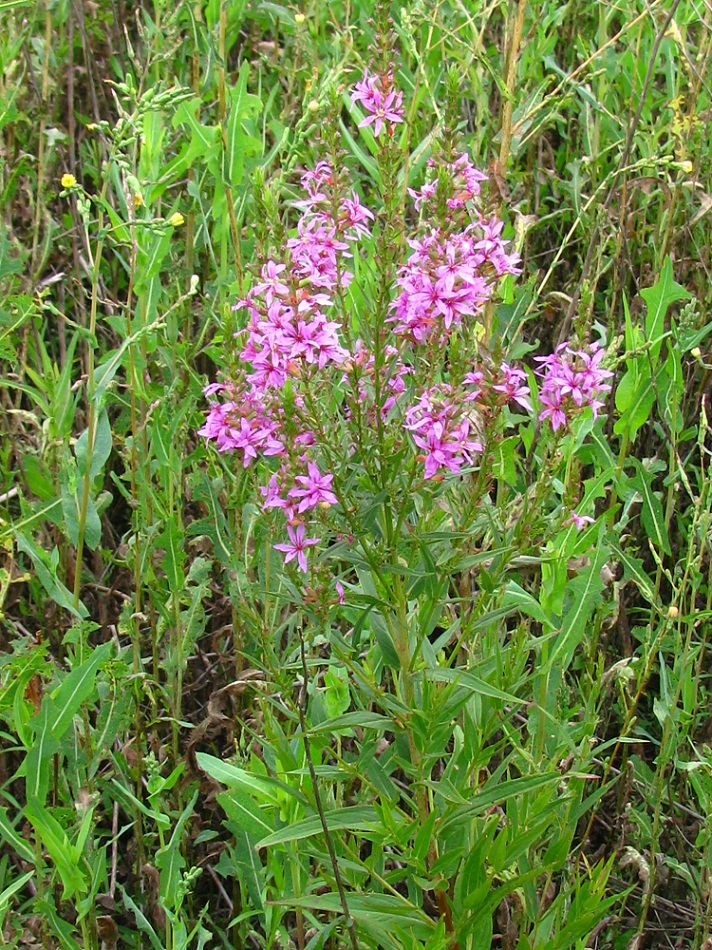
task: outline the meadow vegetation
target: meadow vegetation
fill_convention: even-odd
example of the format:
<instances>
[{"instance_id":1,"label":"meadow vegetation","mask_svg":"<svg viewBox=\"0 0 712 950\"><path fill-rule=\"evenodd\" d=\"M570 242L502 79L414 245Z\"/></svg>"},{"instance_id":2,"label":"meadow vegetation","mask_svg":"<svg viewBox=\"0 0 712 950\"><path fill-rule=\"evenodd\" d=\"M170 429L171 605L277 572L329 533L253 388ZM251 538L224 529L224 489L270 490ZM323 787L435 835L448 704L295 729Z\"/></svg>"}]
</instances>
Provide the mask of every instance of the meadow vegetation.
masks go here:
<instances>
[{"instance_id":1,"label":"meadow vegetation","mask_svg":"<svg viewBox=\"0 0 712 950\"><path fill-rule=\"evenodd\" d=\"M712 616L710 370L712 156L710 74L712 6L708 0L438 0L176 1L0 0L0 941L6 947L74 950L232 948L319 950L536 950L712 947L712 750L707 638Z\"/></svg>"}]
</instances>

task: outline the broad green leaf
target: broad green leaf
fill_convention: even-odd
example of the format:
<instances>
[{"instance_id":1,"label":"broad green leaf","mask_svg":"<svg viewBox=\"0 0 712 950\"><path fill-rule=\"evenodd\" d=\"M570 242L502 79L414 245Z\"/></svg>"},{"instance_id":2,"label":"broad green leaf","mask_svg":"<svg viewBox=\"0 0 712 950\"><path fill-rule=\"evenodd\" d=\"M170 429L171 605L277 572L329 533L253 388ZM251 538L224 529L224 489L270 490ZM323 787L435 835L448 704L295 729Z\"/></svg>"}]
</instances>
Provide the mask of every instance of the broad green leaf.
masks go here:
<instances>
[{"instance_id":1,"label":"broad green leaf","mask_svg":"<svg viewBox=\"0 0 712 950\"><path fill-rule=\"evenodd\" d=\"M393 895L375 893L363 894L349 893L347 899L349 912L359 926L368 929L381 943L395 924L411 931L420 940L427 941L434 931L435 923L418 907L404 899ZM340 914L342 910L339 894L334 892L325 894L316 894L300 898L290 898L283 902L290 907L303 907Z\"/></svg>"},{"instance_id":2,"label":"broad green leaf","mask_svg":"<svg viewBox=\"0 0 712 950\"><path fill-rule=\"evenodd\" d=\"M48 922L51 927L52 936L58 940L61 947L65 950L82 950L82 946L75 940L73 934L77 933L75 925L69 923L60 917L52 903L48 901L37 899L34 903L33 908L35 913Z\"/></svg>"},{"instance_id":3,"label":"broad green leaf","mask_svg":"<svg viewBox=\"0 0 712 950\"><path fill-rule=\"evenodd\" d=\"M110 455L112 447L112 436L110 424L106 410L102 408L98 413L96 418L91 460L89 468L90 480L99 475ZM88 429L85 429L77 440L74 451L77 461L77 468L80 476L85 476L87 468Z\"/></svg>"},{"instance_id":4,"label":"broad green leaf","mask_svg":"<svg viewBox=\"0 0 712 950\"><path fill-rule=\"evenodd\" d=\"M0 913L6 908L10 900L17 892L21 890L28 881L35 876L35 870L33 869L22 875L6 887L0 894Z\"/></svg>"},{"instance_id":5,"label":"broad green leaf","mask_svg":"<svg viewBox=\"0 0 712 950\"><path fill-rule=\"evenodd\" d=\"M383 827L382 820L377 810L372 806L351 806L332 810L325 814L326 824L329 831L345 830L366 832L373 831L382 831ZM320 816L314 816L294 823L260 840L256 845L258 849L305 839L324 832Z\"/></svg>"},{"instance_id":6,"label":"broad green leaf","mask_svg":"<svg viewBox=\"0 0 712 950\"><path fill-rule=\"evenodd\" d=\"M554 641L554 645L549 658L549 668L557 667L567 669L570 663L576 648L585 637L590 616L599 600L604 585L599 574L604 560L602 550L599 549L589 568L585 572L571 580L567 586L567 594L571 599L571 604L564 614L560 632Z\"/></svg>"},{"instance_id":7,"label":"broad green leaf","mask_svg":"<svg viewBox=\"0 0 712 950\"><path fill-rule=\"evenodd\" d=\"M661 552L671 555L670 542L661 502L653 490L654 473L649 472L637 458L632 459L637 472L636 476L630 479L630 485L640 493L642 498L641 521L647 535Z\"/></svg>"},{"instance_id":8,"label":"broad green leaf","mask_svg":"<svg viewBox=\"0 0 712 950\"><path fill-rule=\"evenodd\" d=\"M52 557L37 545L24 533L16 529L14 533L19 550L28 555L32 561L38 578L48 594L58 605L79 619L86 619L89 615L85 606L80 601L76 609L73 602L73 596L57 575L57 565L52 561Z\"/></svg>"},{"instance_id":9,"label":"broad green leaf","mask_svg":"<svg viewBox=\"0 0 712 950\"><path fill-rule=\"evenodd\" d=\"M42 806L46 799L49 787L50 771L53 765L53 756L60 751L59 742L52 732L53 722L52 714L53 708L47 697L43 702L39 713L29 724L34 733L33 743L27 753L23 765L26 781L27 798L31 797Z\"/></svg>"},{"instance_id":10,"label":"broad green leaf","mask_svg":"<svg viewBox=\"0 0 712 950\"><path fill-rule=\"evenodd\" d=\"M646 304L646 339L653 343L650 350L653 366L657 363L662 343L661 338L665 331L665 317L670 304L682 300L690 300L691 294L674 280L671 258L667 257L663 265L658 282L651 287L642 290L641 294Z\"/></svg>"},{"instance_id":11,"label":"broad green leaf","mask_svg":"<svg viewBox=\"0 0 712 950\"><path fill-rule=\"evenodd\" d=\"M228 787L239 787L248 791L261 801L279 807L283 800L283 794L287 793L301 801L302 797L297 790L270 779L255 776L240 768L206 753L197 753L196 757L199 767L205 771L210 777Z\"/></svg>"},{"instance_id":12,"label":"broad green leaf","mask_svg":"<svg viewBox=\"0 0 712 950\"><path fill-rule=\"evenodd\" d=\"M443 832L453 822L460 823L465 815L473 817L482 813L494 805L500 805L511 799L520 799L532 792L538 791L547 786L557 784L562 780L559 772L528 775L506 781L497 780L488 782L483 791L474 794L470 800L469 804L462 807L452 817L444 818L439 831Z\"/></svg>"},{"instance_id":13,"label":"broad green leaf","mask_svg":"<svg viewBox=\"0 0 712 950\"><path fill-rule=\"evenodd\" d=\"M334 718L345 713L351 704L351 698L349 686L348 670L331 665L324 673L324 706L328 716Z\"/></svg>"},{"instance_id":14,"label":"broad green leaf","mask_svg":"<svg viewBox=\"0 0 712 950\"><path fill-rule=\"evenodd\" d=\"M56 739L61 739L70 726L75 715L94 692L97 672L108 659L113 649L113 641L95 647L90 658L76 669L69 673L51 696L52 722L52 733Z\"/></svg>"},{"instance_id":15,"label":"broad green leaf","mask_svg":"<svg viewBox=\"0 0 712 950\"><path fill-rule=\"evenodd\" d=\"M374 729L384 730L393 728L393 720L379 713L370 712L365 710L345 713L313 726L309 730L309 735L316 735L322 733L334 733L355 728Z\"/></svg>"},{"instance_id":16,"label":"broad green leaf","mask_svg":"<svg viewBox=\"0 0 712 950\"><path fill-rule=\"evenodd\" d=\"M474 674L464 670L441 668L427 669L424 674L427 679L437 682L449 682L466 688L477 694L509 703L521 704L526 701L519 698L490 684Z\"/></svg>"},{"instance_id":17,"label":"broad green leaf","mask_svg":"<svg viewBox=\"0 0 712 950\"><path fill-rule=\"evenodd\" d=\"M217 797L218 802L226 813L228 817L236 826L252 836L257 837L272 834L274 830L274 824L269 823L261 806L255 802L253 797L241 787L234 787L229 791L219 793Z\"/></svg>"},{"instance_id":18,"label":"broad green leaf","mask_svg":"<svg viewBox=\"0 0 712 950\"><path fill-rule=\"evenodd\" d=\"M259 98L246 92L249 69L248 61L244 61L241 67L237 82L231 91L229 113L226 132L226 184L233 188L241 183L244 172L244 157L249 154L259 154L261 147L260 140L246 133L243 127L243 120L256 114L261 110L262 104Z\"/></svg>"},{"instance_id":19,"label":"broad green leaf","mask_svg":"<svg viewBox=\"0 0 712 950\"><path fill-rule=\"evenodd\" d=\"M33 798L28 798L24 813L34 828L60 876L63 887L63 900L68 900L77 895L81 896L87 891L88 882L85 872L75 863L71 845L64 829L45 807Z\"/></svg>"},{"instance_id":20,"label":"broad green leaf","mask_svg":"<svg viewBox=\"0 0 712 950\"><path fill-rule=\"evenodd\" d=\"M183 590L185 583L185 576L183 566L186 558L185 547L183 540L182 524L178 524L177 520L171 519L158 539L157 545L163 548L165 552L161 562L161 566L165 572L170 589L174 593L178 593Z\"/></svg>"},{"instance_id":21,"label":"broad green leaf","mask_svg":"<svg viewBox=\"0 0 712 950\"><path fill-rule=\"evenodd\" d=\"M655 604L656 598L651 581L644 569L643 562L639 559L629 554L613 537L609 542L613 552L622 565L624 570L623 579L633 581L649 604Z\"/></svg>"},{"instance_id":22,"label":"broad green leaf","mask_svg":"<svg viewBox=\"0 0 712 950\"><path fill-rule=\"evenodd\" d=\"M143 912L135 903L123 887L119 883L118 887L122 895L124 906L129 912L133 914L138 929L147 934L153 950L165 950L163 941L159 938L150 922Z\"/></svg>"},{"instance_id":23,"label":"broad green leaf","mask_svg":"<svg viewBox=\"0 0 712 950\"><path fill-rule=\"evenodd\" d=\"M638 431L649 419L656 398L654 386L650 374L638 378L638 383L630 395L624 408L617 407L622 414L615 424L614 429L615 434L620 435L627 433L630 440L633 441ZM619 386L625 382L626 376Z\"/></svg>"},{"instance_id":24,"label":"broad green leaf","mask_svg":"<svg viewBox=\"0 0 712 950\"><path fill-rule=\"evenodd\" d=\"M510 581L507 585L503 600L503 605L508 608L511 607L519 612L524 614L541 623L543 627L548 628L552 626L551 620L537 599L524 590L519 584L514 581Z\"/></svg>"},{"instance_id":25,"label":"broad green leaf","mask_svg":"<svg viewBox=\"0 0 712 950\"><path fill-rule=\"evenodd\" d=\"M112 778L111 783L114 788L114 792L130 806L146 816L159 827L166 830L170 827L171 822L169 817L150 808L133 795L130 791L121 785L117 780Z\"/></svg>"}]
</instances>

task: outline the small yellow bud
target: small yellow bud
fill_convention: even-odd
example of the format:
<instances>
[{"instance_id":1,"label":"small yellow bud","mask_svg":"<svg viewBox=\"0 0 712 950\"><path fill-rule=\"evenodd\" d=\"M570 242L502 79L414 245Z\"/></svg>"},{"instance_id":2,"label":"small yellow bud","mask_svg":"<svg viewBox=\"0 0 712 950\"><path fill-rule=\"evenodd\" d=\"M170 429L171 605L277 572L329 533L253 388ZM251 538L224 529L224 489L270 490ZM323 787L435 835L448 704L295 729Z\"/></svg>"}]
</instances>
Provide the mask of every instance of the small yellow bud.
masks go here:
<instances>
[{"instance_id":1,"label":"small yellow bud","mask_svg":"<svg viewBox=\"0 0 712 950\"><path fill-rule=\"evenodd\" d=\"M677 618L679 614L679 610L676 606L671 604L668 608L667 614L669 619L673 619Z\"/></svg>"},{"instance_id":2,"label":"small yellow bud","mask_svg":"<svg viewBox=\"0 0 712 950\"><path fill-rule=\"evenodd\" d=\"M692 357L698 360L701 356L701 350L699 346L695 346L690 352Z\"/></svg>"},{"instance_id":3,"label":"small yellow bud","mask_svg":"<svg viewBox=\"0 0 712 950\"><path fill-rule=\"evenodd\" d=\"M135 193L133 196L133 201L134 209L140 208L144 206L144 200L141 194Z\"/></svg>"},{"instance_id":4,"label":"small yellow bud","mask_svg":"<svg viewBox=\"0 0 712 950\"><path fill-rule=\"evenodd\" d=\"M297 25L301 25L305 22L306 18L304 14L302 13L296 13L295 16L295 22Z\"/></svg>"},{"instance_id":5,"label":"small yellow bud","mask_svg":"<svg viewBox=\"0 0 712 950\"><path fill-rule=\"evenodd\" d=\"M693 163L689 159L681 162L680 166L683 171L689 174L693 171Z\"/></svg>"},{"instance_id":6,"label":"small yellow bud","mask_svg":"<svg viewBox=\"0 0 712 950\"><path fill-rule=\"evenodd\" d=\"M184 219L183 215L179 212L174 212L169 219L169 223L175 228L180 226L184 223Z\"/></svg>"},{"instance_id":7,"label":"small yellow bud","mask_svg":"<svg viewBox=\"0 0 712 950\"><path fill-rule=\"evenodd\" d=\"M98 129L99 127L97 123L88 123L86 127L88 131L94 131Z\"/></svg>"},{"instance_id":8,"label":"small yellow bud","mask_svg":"<svg viewBox=\"0 0 712 950\"><path fill-rule=\"evenodd\" d=\"M311 112L316 112L319 108L319 102L315 99L311 99L307 105L307 109Z\"/></svg>"},{"instance_id":9,"label":"small yellow bud","mask_svg":"<svg viewBox=\"0 0 712 950\"><path fill-rule=\"evenodd\" d=\"M61 179L61 184L63 188L67 189L71 188L77 184L77 181L74 175L65 172Z\"/></svg>"}]
</instances>

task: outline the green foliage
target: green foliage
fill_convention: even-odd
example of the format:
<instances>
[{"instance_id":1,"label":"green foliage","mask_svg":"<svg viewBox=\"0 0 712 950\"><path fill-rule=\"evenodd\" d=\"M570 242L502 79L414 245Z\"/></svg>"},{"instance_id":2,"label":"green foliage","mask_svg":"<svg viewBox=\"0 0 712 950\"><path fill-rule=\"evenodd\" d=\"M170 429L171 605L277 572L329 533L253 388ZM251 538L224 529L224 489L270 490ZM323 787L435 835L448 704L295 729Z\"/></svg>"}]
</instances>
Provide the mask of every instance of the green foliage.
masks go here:
<instances>
[{"instance_id":1,"label":"green foliage","mask_svg":"<svg viewBox=\"0 0 712 950\"><path fill-rule=\"evenodd\" d=\"M347 947L352 918L359 947L615 947L652 938L654 911L677 946L703 946L712 928L707 634L712 610L708 401L710 145L709 32L694 3L428 4L216 2L143 5L117 24L113 6L0 1L0 397L3 405L0 450L0 943L48 948L254 946ZM252 475L199 440L206 381L238 370L243 315L230 309L295 227L298 173L323 158L352 173L364 203L383 210L371 248L353 261L349 332L383 315L393 263L415 220L397 216L441 143L462 144L490 175L487 210L503 215L524 267L464 349L527 364L536 391L532 351L550 352L559 340L604 338L618 378L607 408L553 441L534 418L505 411L488 472L457 489L404 479L408 460L401 446L378 456L367 424L361 450L343 469L352 527L332 539L307 590L274 549L276 523L263 513ZM409 111L392 142L407 159L390 169L349 90L375 55L391 59ZM575 507L597 520L578 533L565 514ZM338 389L313 393L326 412L344 397ZM343 606L331 588L336 563L345 589ZM394 36L378 48L388 12Z\"/></svg>"}]
</instances>

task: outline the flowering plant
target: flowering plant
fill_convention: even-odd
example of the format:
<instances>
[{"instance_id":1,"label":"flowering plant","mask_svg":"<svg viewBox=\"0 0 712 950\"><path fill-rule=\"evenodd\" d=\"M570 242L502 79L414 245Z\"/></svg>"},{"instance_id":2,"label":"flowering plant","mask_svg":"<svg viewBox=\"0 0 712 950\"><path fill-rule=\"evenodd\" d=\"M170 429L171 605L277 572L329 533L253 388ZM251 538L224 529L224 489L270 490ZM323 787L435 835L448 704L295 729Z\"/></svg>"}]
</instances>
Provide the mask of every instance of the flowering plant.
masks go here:
<instances>
[{"instance_id":1,"label":"flowering plant","mask_svg":"<svg viewBox=\"0 0 712 950\"><path fill-rule=\"evenodd\" d=\"M513 653L501 617L534 616L546 635L565 621L574 600L557 566L595 545L594 493L586 490L575 458L611 390L603 343L560 344L550 356L537 357L538 368L514 363L499 335L485 341L486 312L495 307L502 283L521 273L520 256L505 235L505 225L482 191L487 177L445 134L420 188L409 187L407 208L393 198L401 154L395 131L404 122L403 99L389 66L365 73L349 99L360 128L371 126L382 195L364 200L349 179L338 149L302 173L297 225L278 251L267 253L235 309L243 324L236 334L240 364L228 378L205 389L211 404L200 434L220 452L232 455L246 476L251 509L260 511L265 600L276 597L299 632L305 680L307 646L320 643L333 682L332 664L348 671L344 695L335 709L343 717L355 704L351 725L378 708L381 742L400 734L404 741L392 768L402 771L408 792L394 792L401 811L417 821L400 853L437 822L458 827L449 797L427 788L433 768L445 770L466 805L477 787L451 773L444 755L448 742L462 743L460 715L474 716L472 687L500 669L499 680L474 690L505 721L519 702L515 694L529 648ZM445 862L448 849L462 844L445 831L424 847L419 872L434 891L437 912L418 902L421 925L436 918L446 935L474 930L478 912L464 901L460 876L473 873L464 857ZM531 727L535 740L530 761L546 775L546 756L558 754L546 738L552 703L546 694L554 662L570 663L579 629L549 653L547 636L533 648L541 665ZM317 754L308 746L307 715L318 716L321 686L310 683L311 706L299 706L307 759L331 754L326 743ZM330 850L334 892L351 921L359 915L346 900L342 874ZM541 563L541 598L526 590L520 566ZM583 575L586 597L597 590L601 546ZM470 771L479 754L489 761L490 731L478 727L481 746L465 755ZM268 666L274 652L263 626L253 662ZM271 671L276 678L299 659L293 645ZM505 674L487 650L511 656L511 668ZM441 730L426 740L428 718L445 716ZM475 845L481 832L465 821L460 832ZM291 840L278 828L263 845ZM328 814L320 809L322 831L330 833ZM373 777L373 801L386 794ZM582 791L577 785L564 796L570 804ZM333 805L341 796L331 787L325 793ZM477 670L468 688L456 684ZM314 897L310 907L328 907Z\"/></svg>"}]
</instances>

